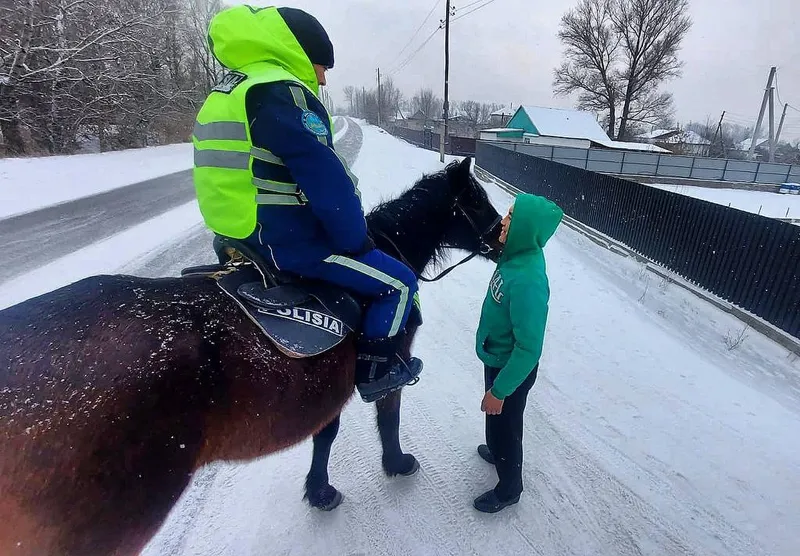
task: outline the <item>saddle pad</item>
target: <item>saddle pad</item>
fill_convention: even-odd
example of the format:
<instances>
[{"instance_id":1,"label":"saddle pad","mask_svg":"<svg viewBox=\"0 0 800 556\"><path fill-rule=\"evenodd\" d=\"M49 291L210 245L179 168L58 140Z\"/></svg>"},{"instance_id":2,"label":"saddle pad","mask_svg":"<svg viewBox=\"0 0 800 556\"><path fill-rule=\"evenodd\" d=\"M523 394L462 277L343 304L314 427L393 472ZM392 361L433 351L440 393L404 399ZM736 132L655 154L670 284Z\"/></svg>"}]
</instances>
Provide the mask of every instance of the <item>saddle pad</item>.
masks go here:
<instances>
[{"instance_id":1,"label":"saddle pad","mask_svg":"<svg viewBox=\"0 0 800 556\"><path fill-rule=\"evenodd\" d=\"M255 269L246 268L220 277L216 282L224 292L237 302L250 318L275 345L279 349L289 357L298 358L312 357L323 353L337 346L346 338L348 334L356 329L360 321L360 306L344 292L337 290L322 290L307 294L304 301L295 306L273 307L269 308L253 304L242 296L238 291L254 289L257 285L262 287L260 282L252 282L260 277ZM289 299L278 291L288 286L281 286L253 294L262 301L265 297ZM255 284L248 289L241 286ZM322 297L322 302L317 296Z\"/></svg>"},{"instance_id":2,"label":"saddle pad","mask_svg":"<svg viewBox=\"0 0 800 556\"><path fill-rule=\"evenodd\" d=\"M210 276L218 272L221 272L226 270L225 266L221 264L212 264L210 265L205 265L190 267L181 270L181 276Z\"/></svg>"},{"instance_id":3,"label":"saddle pad","mask_svg":"<svg viewBox=\"0 0 800 556\"><path fill-rule=\"evenodd\" d=\"M267 289L261 282L252 282L243 284L237 289L237 293L247 301L259 307L266 309L274 309L292 307L298 306L311 300L311 296L306 292L299 288L289 285L280 286Z\"/></svg>"}]
</instances>

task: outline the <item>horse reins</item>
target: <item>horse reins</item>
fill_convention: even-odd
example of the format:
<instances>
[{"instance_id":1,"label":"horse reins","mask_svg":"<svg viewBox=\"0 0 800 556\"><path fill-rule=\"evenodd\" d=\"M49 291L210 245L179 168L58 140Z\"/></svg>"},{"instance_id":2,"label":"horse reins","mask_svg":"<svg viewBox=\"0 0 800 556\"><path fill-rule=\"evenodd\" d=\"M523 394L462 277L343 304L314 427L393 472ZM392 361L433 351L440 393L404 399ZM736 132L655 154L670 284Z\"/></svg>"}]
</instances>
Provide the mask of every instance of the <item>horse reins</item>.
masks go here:
<instances>
[{"instance_id":1,"label":"horse reins","mask_svg":"<svg viewBox=\"0 0 800 556\"><path fill-rule=\"evenodd\" d=\"M470 254L459 262L447 268L434 278L426 278L420 270L419 280L428 283L432 283L440 280L446 276L458 267L470 261L480 254L485 255L491 252L491 248L486 241L486 238L489 234L498 224L502 220L499 215L484 232L480 232L476 224L459 202L457 197L452 208L460 210L474 231L479 234L481 242L478 250ZM413 270L413 265L407 260L392 239L382 232L377 233L390 244L396 252L401 262Z\"/></svg>"}]
</instances>

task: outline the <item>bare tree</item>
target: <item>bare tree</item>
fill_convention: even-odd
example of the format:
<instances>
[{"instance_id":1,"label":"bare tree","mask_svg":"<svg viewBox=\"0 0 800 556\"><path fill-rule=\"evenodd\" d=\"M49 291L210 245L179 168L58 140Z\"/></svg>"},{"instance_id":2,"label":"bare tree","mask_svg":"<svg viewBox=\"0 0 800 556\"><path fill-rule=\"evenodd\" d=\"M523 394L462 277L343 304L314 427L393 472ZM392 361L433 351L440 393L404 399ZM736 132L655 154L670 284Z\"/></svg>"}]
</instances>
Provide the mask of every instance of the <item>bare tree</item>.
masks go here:
<instances>
[{"instance_id":1,"label":"bare tree","mask_svg":"<svg viewBox=\"0 0 800 556\"><path fill-rule=\"evenodd\" d=\"M98 138L101 149L139 146L176 139L186 140L199 104L215 80L219 69L207 47L205 34L208 22L221 5L218 0L9 0L10 6L0 6L0 127L6 153L23 154L32 152L69 153L79 148L82 137Z\"/></svg>"},{"instance_id":2,"label":"bare tree","mask_svg":"<svg viewBox=\"0 0 800 556\"><path fill-rule=\"evenodd\" d=\"M434 120L443 116L443 101L435 95L432 89L422 88L411 98L411 111L414 113L421 112L426 120Z\"/></svg>"},{"instance_id":3,"label":"bare tree","mask_svg":"<svg viewBox=\"0 0 800 556\"><path fill-rule=\"evenodd\" d=\"M186 2L184 19L186 43L191 56L190 69L194 81L202 86L202 92L207 94L217 81L221 73L221 68L208 47L208 28L211 20L215 14L221 10L222 6L221 0L183 0Z\"/></svg>"},{"instance_id":4,"label":"bare tree","mask_svg":"<svg viewBox=\"0 0 800 556\"><path fill-rule=\"evenodd\" d=\"M335 109L333 101L328 90L324 87L320 87L320 100L327 111L331 115L333 115Z\"/></svg>"},{"instance_id":5,"label":"bare tree","mask_svg":"<svg viewBox=\"0 0 800 556\"><path fill-rule=\"evenodd\" d=\"M400 107L404 99L404 94L394 84L392 78L386 78L381 82L380 97L381 122L385 123L395 118L400 110Z\"/></svg>"},{"instance_id":6,"label":"bare tree","mask_svg":"<svg viewBox=\"0 0 800 556\"><path fill-rule=\"evenodd\" d=\"M492 113L502 107L492 103L484 103L468 100L456 104L457 113L465 119L476 131L490 123Z\"/></svg>"},{"instance_id":7,"label":"bare tree","mask_svg":"<svg viewBox=\"0 0 800 556\"><path fill-rule=\"evenodd\" d=\"M565 62L555 71L554 88L557 95L578 94L577 103L579 108L600 113L607 118L609 135L624 139L629 136L631 124L652 124L672 117L672 96L657 90L664 81L679 76L682 65L678 58L681 43L692 26L688 14L688 0L582 0L578 6L563 16L559 36L565 47Z\"/></svg>"},{"instance_id":8,"label":"bare tree","mask_svg":"<svg viewBox=\"0 0 800 556\"><path fill-rule=\"evenodd\" d=\"M619 57L618 50L621 40L614 31L611 16L614 0L583 0L578 6L565 14L562 18L559 37L565 47L565 60L555 72L554 90L557 95L566 95L578 92L578 108L608 115L608 134L613 137L615 132L616 112L619 96L619 81L615 75L615 64Z\"/></svg>"},{"instance_id":9,"label":"bare tree","mask_svg":"<svg viewBox=\"0 0 800 556\"><path fill-rule=\"evenodd\" d=\"M346 99L348 103L348 115L355 116L359 116L356 112L356 91L354 86L346 86L343 91Z\"/></svg>"}]
</instances>

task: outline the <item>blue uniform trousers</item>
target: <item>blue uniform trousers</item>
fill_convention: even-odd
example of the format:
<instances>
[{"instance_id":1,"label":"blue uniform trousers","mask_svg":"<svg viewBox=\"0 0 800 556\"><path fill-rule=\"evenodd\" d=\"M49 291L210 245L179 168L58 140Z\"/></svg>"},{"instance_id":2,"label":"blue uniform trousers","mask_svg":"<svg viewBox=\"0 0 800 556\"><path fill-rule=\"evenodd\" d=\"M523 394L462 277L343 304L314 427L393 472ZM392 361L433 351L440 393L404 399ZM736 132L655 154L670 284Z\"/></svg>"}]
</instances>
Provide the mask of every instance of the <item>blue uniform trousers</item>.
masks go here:
<instances>
[{"instance_id":1,"label":"blue uniform trousers","mask_svg":"<svg viewBox=\"0 0 800 556\"><path fill-rule=\"evenodd\" d=\"M320 280L334 284L358 295L368 298L369 302L362 323L362 332L365 338L372 339L395 336L405 328L418 286L416 275L405 265L376 248L363 254L350 256L332 255L320 261L300 264L291 267L281 266L281 270L308 278ZM272 256L269 247L258 240L258 234L244 240L269 260Z\"/></svg>"},{"instance_id":2,"label":"blue uniform trousers","mask_svg":"<svg viewBox=\"0 0 800 556\"><path fill-rule=\"evenodd\" d=\"M407 266L379 250L374 249L364 254L355 256L333 255L320 262L292 271L304 276L330 282L367 297L371 299L363 321L363 333L366 338L371 339L394 336L405 328L415 295L418 290L416 276Z\"/></svg>"}]
</instances>

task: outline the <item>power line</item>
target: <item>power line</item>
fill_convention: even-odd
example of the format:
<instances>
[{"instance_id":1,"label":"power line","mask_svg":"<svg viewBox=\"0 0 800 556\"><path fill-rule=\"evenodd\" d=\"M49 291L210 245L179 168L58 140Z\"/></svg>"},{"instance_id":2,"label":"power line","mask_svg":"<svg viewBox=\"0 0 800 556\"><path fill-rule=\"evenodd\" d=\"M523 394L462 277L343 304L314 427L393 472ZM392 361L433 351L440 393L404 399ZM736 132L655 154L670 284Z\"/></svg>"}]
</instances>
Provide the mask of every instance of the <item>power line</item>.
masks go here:
<instances>
[{"instance_id":1,"label":"power line","mask_svg":"<svg viewBox=\"0 0 800 556\"><path fill-rule=\"evenodd\" d=\"M394 65L401 58L403 54L413 42L427 22L433 14L438 6L442 0L435 0L433 6L423 21L416 30L412 36L406 44L388 66L390 67Z\"/></svg>"},{"instance_id":2,"label":"power line","mask_svg":"<svg viewBox=\"0 0 800 556\"><path fill-rule=\"evenodd\" d=\"M441 23L426 39L415 51L402 62L386 73L389 75L395 75L404 70L414 59L421 51L436 35L444 27L444 23ZM497 0L479 0L459 9L463 10L469 7L479 5L468 11L458 16L451 20L451 24L456 21L473 13L495 2ZM434 11L440 2L438 0L437 3L434 7ZM430 15L425 20L429 19Z\"/></svg>"},{"instance_id":3,"label":"power line","mask_svg":"<svg viewBox=\"0 0 800 556\"><path fill-rule=\"evenodd\" d=\"M491 4L497 0L489 0L484 3L466 12L459 15L452 20L453 23ZM466 9L465 7L461 10ZM475 4L470 4L473 5Z\"/></svg>"},{"instance_id":4,"label":"power line","mask_svg":"<svg viewBox=\"0 0 800 556\"><path fill-rule=\"evenodd\" d=\"M781 99L779 91L778 82L778 75L776 71L775 80L775 88L778 102L782 105L784 104Z\"/></svg>"},{"instance_id":5,"label":"power line","mask_svg":"<svg viewBox=\"0 0 800 556\"><path fill-rule=\"evenodd\" d=\"M781 98L778 85L778 75L776 72L775 81L775 85L776 93L779 104L784 104L784 103ZM786 106L791 109L795 111L800 112L800 109L796 108L790 104L786 102Z\"/></svg>"},{"instance_id":6,"label":"power line","mask_svg":"<svg viewBox=\"0 0 800 556\"><path fill-rule=\"evenodd\" d=\"M427 38L414 52L399 65L392 70L387 73L394 75L405 69L416 56L436 35L443 28L441 24Z\"/></svg>"},{"instance_id":7,"label":"power line","mask_svg":"<svg viewBox=\"0 0 800 556\"><path fill-rule=\"evenodd\" d=\"M464 10L481 3L487 0L478 0L471 3L460 7L456 9L459 10Z\"/></svg>"}]
</instances>

